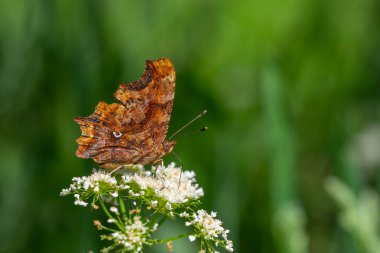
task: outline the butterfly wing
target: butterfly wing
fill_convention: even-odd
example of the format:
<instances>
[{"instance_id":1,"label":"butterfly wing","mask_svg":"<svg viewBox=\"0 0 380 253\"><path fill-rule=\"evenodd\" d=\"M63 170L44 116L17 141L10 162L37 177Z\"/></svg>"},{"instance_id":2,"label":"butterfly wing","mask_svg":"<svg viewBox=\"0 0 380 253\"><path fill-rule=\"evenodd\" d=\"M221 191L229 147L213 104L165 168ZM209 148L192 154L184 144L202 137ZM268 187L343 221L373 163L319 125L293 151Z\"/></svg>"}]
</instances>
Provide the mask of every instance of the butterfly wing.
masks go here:
<instances>
[{"instance_id":1,"label":"butterfly wing","mask_svg":"<svg viewBox=\"0 0 380 253\"><path fill-rule=\"evenodd\" d=\"M114 168L121 165L141 163L142 164L149 164L158 161L162 156L171 151L176 142L165 141L168 128L174 99L175 83L175 72L174 67L170 60L166 58L159 58L161 59L150 61L146 61L146 67L144 73L136 82L121 84L113 96L121 103L108 104L101 101L97 106L94 113L87 117L81 117L74 119L81 126L82 136L77 139L79 146L76 153L78 157L85 158L92 158L104 168Z\"/></svg>"}]
</instances>

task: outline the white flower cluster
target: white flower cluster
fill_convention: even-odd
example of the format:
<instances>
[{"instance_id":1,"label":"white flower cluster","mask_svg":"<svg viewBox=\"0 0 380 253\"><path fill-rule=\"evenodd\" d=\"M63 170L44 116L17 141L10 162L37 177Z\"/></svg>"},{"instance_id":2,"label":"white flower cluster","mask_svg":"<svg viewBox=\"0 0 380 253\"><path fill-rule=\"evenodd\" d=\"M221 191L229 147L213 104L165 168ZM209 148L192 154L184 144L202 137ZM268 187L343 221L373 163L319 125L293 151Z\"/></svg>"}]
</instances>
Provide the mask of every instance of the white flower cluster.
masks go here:
<instances>
[{"instance_id":1,"label":"white flower cluster","mask_svg":"<svg viewBox=\"0 0 380 253\"><path fill-rule=\"evenodd\" d=\"M138 252L142 252L143 246L146 242L150 235L152 231L146 224L142 222L140 216L135 216L131 219L127 219L125 223L125 231L118 231L108 235L102 235L102 239L113 241L113 245L111 247L105 248L102 251L103 253L112 252L115 248L120 247L129 251Z\"/></svg>"},{"instance_id":2,"label":"white flower cluster","mask_svg":"<svg viewBox=\"0 0 380 253\"><path fill-rule=\"evenodd\" d=\"M228 240L227 235L229 232L229 230L225 229L221 226L222 222L216 218L216 212L212 212L209 214L204 210L199 210L191 215L185 212L180 214L181 217L185 217L190 220L184 224L187 226L193 226L196 230L196 235L190 235L189 238L190 241L194 241L198 237L207 241L214 241L216 246L223 246L227 251L232 252L233 250L233 244L231 240ZM219 238L219 235L221 235L222 239Z\"/></svg>"},{"instance_id":3,"label":"white flower cluster","mask_svg":"<svg viewBox=\"0 0 380 253\"><path fill-rule=\"evenodd\" d=\"M61 190L60 196L65 196L70 194L74 194L75 200L74 204L77 205L86 206L88 202L82 201L94 194L100 193L105 194L109 194L114 197L118 197L118 189L120 189L120 186L118 186L116 178L112 177L110 174L103 171L94 171L90 176L76 177L73 178L69 188Z\"/></svg>"},{"instance_id":4,"label":"white flower cluster","mask_svg":"<svg viewBox=\"0 0 380 253\"><path fill-rule=\"evenodd\" d=\"M126 175L122 176L123 181L127 184L134 182L139 186L140 193L135 193L130 190L130 195L135 196L138 194L144 194L147 190L151 190L158 199L163 199L167 202L164 205L168 211L172 209L172 204L180 204L185 203L191 200L197 200L204 195L203 189L196 183L195 174L193 171L183 171L173 163L171 163L166 167L162 166L152 167L152 171L147 171L140 173L136 173L132 175ZM158 200L153 200L150 204L154 207L158 205ZM153 171L155 174L151 175Z\"/></svg>"},{"instance_id":5,"label":"white flower cluster","mask_svg":"<svg viewBox=\"0 0 380 253\"><path fill-rule=\"evenodd\" d=\"M193 227L193 233L189 237L189 241L201 240L201 253L204 246L207 252L218 252L213 248L220 246L231 252L233 251L233 242L227 239L228 230L224 229L220 220L216 219L216 212L209 214L203 210L193 211L200 202L200 198L204 196L203 189L197 184L194 171L182 171L181 167L176 167L173 162L167 166L154 166L149 170L145 170L143 166L135 166L127 170L110 173L103 171L95 171L89 176L73 177L70 187L61 191L60 196L73 195L75 199L74 205L87 206L89 201L93 210L103 210L107 216L107 223L103 225L98 221L93 221L97 228L112 231L108 234L100 237L113 243L102 250L103 253L112 252L142 252L144 245L152 245L164 242L164 240L151 239L152 232L156 231L163 220L168 216L172 218L181 217L187 220L185 225Z\"/></svg>"}]
</instances>

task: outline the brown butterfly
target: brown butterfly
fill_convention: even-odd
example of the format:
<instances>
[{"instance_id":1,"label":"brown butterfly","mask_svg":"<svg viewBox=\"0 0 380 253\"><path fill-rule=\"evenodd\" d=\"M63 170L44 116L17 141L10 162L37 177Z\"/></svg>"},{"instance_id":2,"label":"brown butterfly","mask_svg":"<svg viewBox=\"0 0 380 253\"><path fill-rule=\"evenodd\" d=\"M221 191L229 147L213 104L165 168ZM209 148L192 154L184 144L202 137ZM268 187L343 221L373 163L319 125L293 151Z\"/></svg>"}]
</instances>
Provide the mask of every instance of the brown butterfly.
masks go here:
<instances>
[{"instance_id":1,"label":"brown butterfly","mask_svg":"<svg viewBox=\"0 0 380 253\"><path fill-rule=\"evenodd\" d=\"M163 156L171 152L177 142L165 140L168 129L174 99L175 87L175 71L172 62L166 58L162 58L155 60L147 60L145 70L140 79L134 82L121 84L118 89L114 94L115 98L121 103L116 103L108 104L104 102L99 102L95 109L94 113L87 117L79 117L74 119L80 126L82 134L76 141L79 145L75 155L81 158L91 158L101 166L106 169L112 169L133 164L155 164L162 160Z\"/></svg>"}]
</instances>

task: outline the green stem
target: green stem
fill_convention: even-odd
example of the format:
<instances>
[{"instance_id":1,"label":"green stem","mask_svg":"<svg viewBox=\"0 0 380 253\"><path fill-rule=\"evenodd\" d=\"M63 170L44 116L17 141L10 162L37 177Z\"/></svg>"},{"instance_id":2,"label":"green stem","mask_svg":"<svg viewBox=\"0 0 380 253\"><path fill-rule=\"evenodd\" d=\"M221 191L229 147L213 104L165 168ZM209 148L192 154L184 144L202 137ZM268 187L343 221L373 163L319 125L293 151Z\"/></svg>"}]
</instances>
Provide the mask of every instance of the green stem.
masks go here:
<instances>
[{"instance_id":1,"label":"green stem","mask_svg":"<svg viewBox=\"0 0 380 253\"><path fill-rule=\"evenodd\" d=\"M162 224L167 218L165 215L158 223L158 226L161 226Z\"/></svg>"},{"instance_id":2,"label":"green stem","mask_svg":"<svg viewBox=\"0 0 380 253\"><path fill-rule=\"evenodd\" d=\"M99 197L99 202L104 212L106 213L107 217L115 221L116 226L122 231L125 232L125 230L124 226L121 226L123 225L119 223L119 221L112 216L106 207L102 199L100 198Z\"/></svg>"},{"instance_id":3,"label":"green stem","mask_svg":"<svg viewBox=\"0 0 380 253\"><path fill-rule=\"evenodd\" d=\"M176 236L160 240L156 240L155 243L156 244L166 243L167 242L176 240L180 238L182 238L186 236L192 235L194 233L190 232L189 233L183 234Z\"/></svg>"},{"instance_id":4,"label":"green stem","mask_svg":"<svg viewBox=\"0 0 380 253\"><path fill-rule=\"evenodd\" d=\"M124 202L121 196L119 195L118 197L119 203L123 216L124 217L126 218L126 209L124 203Z\"/></svg>"},{"instance_id":5,"label":"green stem","mask_svg":"<svg viewBox=\"0 0 380 253\"><path fill-rule=\"evenodd\" d=\"M123 222L121 218L117 213L116 215L118 220L120 224L123 224Z\"/></svg>"},{"instance_id":6,"label":"green stem","mask_svg":"<svg viewBox=\"0 0 380 253\"><path fill-rule=\"evenodd\" d=\"M157 219L160 217L159 214L153 213L152 217L150 221L150 223L154 225L155 224Z\"/></svg>"},{"instance_id":7,"label":"green stem","mask_svg":"<svg viewBox=\"0 0 380 253\"><path fill-rule=\"evenodd\" d=\"M112 232L117 232L119 231L111 228L106 227L102 225L102 227L101 225L102 229Z\"/></svg>"}]
</instances>

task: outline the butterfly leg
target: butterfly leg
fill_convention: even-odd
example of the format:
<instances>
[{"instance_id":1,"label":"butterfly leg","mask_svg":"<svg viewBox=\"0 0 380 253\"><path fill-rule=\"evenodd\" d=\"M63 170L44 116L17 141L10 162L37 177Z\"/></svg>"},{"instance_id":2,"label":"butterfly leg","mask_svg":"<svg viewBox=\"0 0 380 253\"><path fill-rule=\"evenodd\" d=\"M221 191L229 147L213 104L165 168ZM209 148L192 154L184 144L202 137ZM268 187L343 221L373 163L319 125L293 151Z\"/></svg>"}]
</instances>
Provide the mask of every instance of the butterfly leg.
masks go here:
<instances>
[{"instance_id":1,"label":"butterfly leg","mask_svg":"<svg viewBox=\"0 0 380 253\"><path fill-rule=\"evenodd\" d=\"M119 170L124 167L124 165L120 165L122 166L119 166L112 170L109 174L111 175L115 172Z\"/></svg>"},{"instance_id":2,"label":"butterfly leg","mask_svg":"<svg viewBox=\"0 0 380 253\"><path fill-rule=\"evenodd\" d=\"M119 171L121 169L131 167L135 165L133 164L128 164L126 165L121 165L117 167L109 173L111 175L115 172Z\"/></svg>"},{"instance_id":3,"label":"butterfly leg","mask_svg":"<svg viewBox=\"0 0 380 253\"><path fill-rule=\"evenodd\" d=\"M178 184L178 190L179 188L181 183L182 173L182 167L180 167L180 174Z\"/></svg>"},{"instance_id":4,"label":"butterfly leg","mask_svg":"<svg viewBox=\"0 0 380 253\"><path fill-rule=\"evenodd\" d=\"M182 160L174 151L170 152L174 155L179 162L180 164L181 167L183 163L182 164Z\"/></svg>"}]
</instances>

